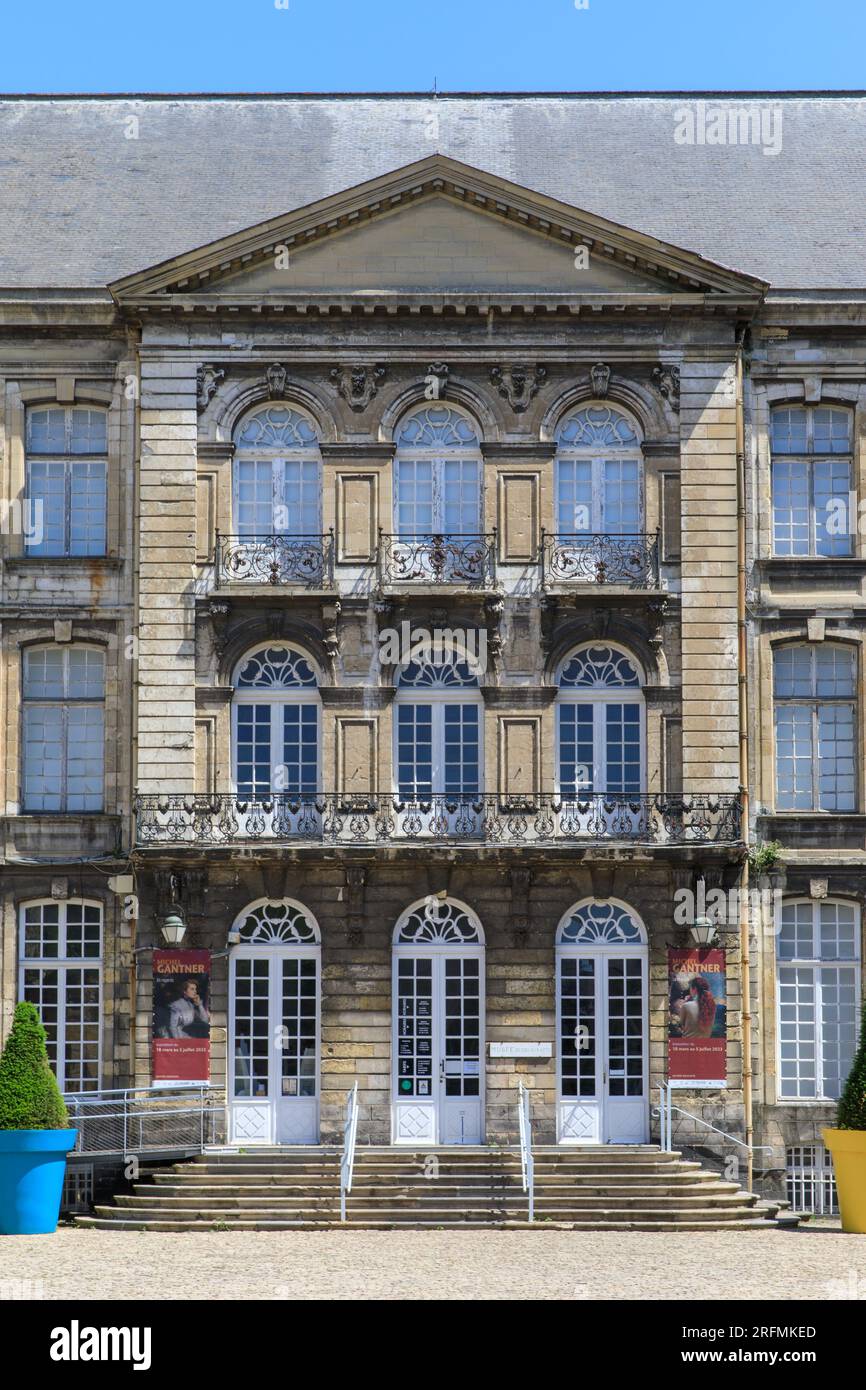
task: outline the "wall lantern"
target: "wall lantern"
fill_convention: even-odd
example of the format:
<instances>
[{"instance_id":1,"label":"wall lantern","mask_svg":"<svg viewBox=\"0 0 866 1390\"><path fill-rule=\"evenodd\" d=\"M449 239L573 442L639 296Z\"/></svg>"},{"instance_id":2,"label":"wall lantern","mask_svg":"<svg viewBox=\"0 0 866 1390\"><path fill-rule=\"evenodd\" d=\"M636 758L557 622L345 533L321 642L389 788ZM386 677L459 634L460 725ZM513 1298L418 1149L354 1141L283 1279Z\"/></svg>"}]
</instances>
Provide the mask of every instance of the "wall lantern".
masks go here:
<instances>
[{"instance_id":1,"label":"wall lantern","mask_svg":"<svg viewBox=\"0 0 866 1390\"><path fill-rule=\"evenodd\" d=\"M186 926L181 917L176 913L169 913L164 919L160 930L163 940L167 946L180 946L186 934Z\"/></svg>"},{"instance_id":2,"label":"wall lantern","mask_svg":"<svg viewBox=\"0 0 866 1390\"><path fill-rule=\"evenodd\" d=\"M689 932L695 946L699 948L711 946L717 939L717 925L707 915L696 917L689 927Z\"/></svg>"}]
</instances>

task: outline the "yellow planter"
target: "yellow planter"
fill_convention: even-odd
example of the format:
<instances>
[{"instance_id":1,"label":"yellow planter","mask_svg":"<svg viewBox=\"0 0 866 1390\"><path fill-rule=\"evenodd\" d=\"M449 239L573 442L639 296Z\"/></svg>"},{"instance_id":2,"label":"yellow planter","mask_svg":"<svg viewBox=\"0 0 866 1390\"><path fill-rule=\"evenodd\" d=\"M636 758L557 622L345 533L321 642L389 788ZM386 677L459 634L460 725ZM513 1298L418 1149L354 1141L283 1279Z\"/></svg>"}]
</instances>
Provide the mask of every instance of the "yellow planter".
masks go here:
<instances>
[{"instance_id":1,"label":"yellow planter","mask_svg":"<svg viewBox=\"0 0 866 1390\"><path fill-rule=\"evenodd\" d=\"M849 1233L866 1234L866 1130L846 1130L831 1128L822 1131L825 1146L832 1152L843 1230Z\"/></svg>"}]
</instances>

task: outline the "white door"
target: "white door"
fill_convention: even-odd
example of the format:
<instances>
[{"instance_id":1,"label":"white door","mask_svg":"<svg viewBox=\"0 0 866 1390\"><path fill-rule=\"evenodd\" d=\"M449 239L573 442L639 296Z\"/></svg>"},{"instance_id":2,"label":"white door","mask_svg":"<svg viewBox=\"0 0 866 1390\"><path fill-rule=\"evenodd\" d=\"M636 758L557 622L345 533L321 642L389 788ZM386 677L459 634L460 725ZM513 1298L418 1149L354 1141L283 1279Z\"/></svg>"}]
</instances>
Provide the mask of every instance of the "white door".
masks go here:
<instances>
[{"instance_id":1,"label":"white door","mask_svg":"<svg viewBox=\"0 0 866 1390\"><path fill-rule=\"evenodd\" d=\"M398 1144L476 1144L483 1141L483 1026L484 1008L483 947L460 947L457 951L401 946L395 951L393 988L394 1016L393 1140Z\"/></svg>"},{"instance_id":2,"label":"white door","mask_svg":"<svg viewBox=\"0 0 866 1390\"><path fill-rule=\"evenodd\" d=\"M606 949L562 947L557 951L558 1074L558 1140L562 1143L645 1143L648 1137L647 1016L647 958L645 946Z\"/></svg>"},{"instance_id":3,"label":"white door","mask_svg":"<svg viewBox=\"0 0 866 1390\"><path fill-rule=\"evenodd\" d=\"M230 981L229 1098L229 1140L237 1144L315 1144L319 1137L319 952L317 948L261 947L238 947L231 952Z\"/></svg>"}]
</instances>

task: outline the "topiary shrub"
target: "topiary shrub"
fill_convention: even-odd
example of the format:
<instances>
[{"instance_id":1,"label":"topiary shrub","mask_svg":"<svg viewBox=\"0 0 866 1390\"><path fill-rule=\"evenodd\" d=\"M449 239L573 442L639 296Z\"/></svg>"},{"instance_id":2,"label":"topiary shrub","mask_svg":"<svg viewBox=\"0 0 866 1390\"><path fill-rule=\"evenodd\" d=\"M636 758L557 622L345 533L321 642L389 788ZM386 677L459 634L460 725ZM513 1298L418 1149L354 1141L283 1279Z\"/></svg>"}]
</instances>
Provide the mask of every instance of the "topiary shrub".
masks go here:
<instances>
[{"instance_id":1,"label":"topiary shrub","mask_svg":"<svg viewBox=\"0 0 866 1390\"><path fill-rule=\"evenodd\" d=\"M70 1128L68 1113L47 1056L45 1031L35 1005L22 1001L16 1007L11 1031L0 1059L0 1130L47 1129Z\"/></svg>"},{"instance_id":2,"label":"topiary shrub","mask_svg":"<svg viewBox=\"0 0 866 1390\"><path fill-rule=\"evenodd\" d=\"M837 1125L839 1129L866 1131L866 1007L864 1005L859 1043L838 1107Z\"/></svg>"}]
</instances>

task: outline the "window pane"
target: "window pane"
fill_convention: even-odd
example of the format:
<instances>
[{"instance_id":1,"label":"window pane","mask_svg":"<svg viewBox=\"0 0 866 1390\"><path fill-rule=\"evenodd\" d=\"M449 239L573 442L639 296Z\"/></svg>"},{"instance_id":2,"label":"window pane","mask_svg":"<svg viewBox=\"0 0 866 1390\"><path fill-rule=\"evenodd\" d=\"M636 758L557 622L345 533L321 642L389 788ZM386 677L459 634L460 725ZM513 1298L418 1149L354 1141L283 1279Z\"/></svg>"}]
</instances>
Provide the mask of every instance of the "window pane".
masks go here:
<instances>
[{"instance_id":1,"label":"window pane","mask_svg":"<svg viewBox=\"0 0 866 1390\"><path fill-rule=\"evenodd\" d=\"M28 537L26 544L27 553L35 555L64 555L66 548L65 521L65 463L51 461L29 461L27 490L33 534L32 539Z\"/></svg>"},{"instance_id":2,"label":"window pane","mask_svg":"<svg viewBox=\"0 0 866 1390\"><path fill-rule=\"evenodd\" d=\"M278 519L281 524L273 529L300 535L319 535L321 531L320 512L321 486L318 461L311 459L288 459L283 462L281 484L283 513Z\"/></svg>"},{"instance_id":3,"label":"window pane","mask_svg":"<svg viewBox=\"0 0 866 1390\"><path fill-rule=\"evenodd\" d=\"M624 704L614 703L606 705L606 785L604 789L611 793L639 793L641 784L640 707L637 703Z\"/></svg>"},{"instance_id":4,"label":"window pane","mask_svg":"<svg viewBox=\"0 0 866 1390\"><path fill-rule=\"evenodd\" d=\"M776 758L776 806L778 810L812 809L813 800L812 781L813 752L812 745L812 711L810 706L776 706L775 715Z\"/></svg>"},{"instance_id":5,"label":"window pane","mask_svg":"<svg viewBox=\"0 0 866 1390\"><path fill-rule=\"evenodd\" d=\"M782 648L774 654L774 680L775 694L777 698L786 698L809 697L814 693L812 666L812 648L803 645Z\"/></svg>"},{"instance_id":6,"label":"window pane","mask_svg":"<svg viewBox=\"0 0 866 1390\"><path fill-rule=\"evenodd\" d=\"M815 650L815 693L819 698L852 697L855 693L855 678L854 655L850 649L835 647L829 644L819 644Z\"/></svg>"},{"instance_id":7,"label":"window pane","mask_svg":"<svg viewBox=\"0 0 866 1390\"><path fill-rule=\"evenodd\" d=\"M848 410L820 407L813 410L813 445L815 453L848 453L851 449L851 414Z\"/></svg>"},{"instance_id":8,"label":"window pane","mask_svg":"<svg viewBox=\"0 0 866 1390\"><path fill-rule=\"evenodd\" d=\"M474 705L444 705L444 783L442 788L446 793L475 795L479 788L479 730L478 707Z\"/></svg>"},{"instance_id":9,"label":"window pane","mask_svg":"<svg viewBox=\"0 0 866 1390\"><path fill-rule=\"evenodd\" d=\"M64 454L66 450L65 423L65 410L61 407L27 411L27 452L32 453Z\"/></svg>"},{"instance_id":10,"label":"window pane","mask_svg":"<svg viewBox=\"0 0 866 1390\"><path fill-rule=\"evenodd\" d=\"M813 1099L818 1095L816 1032L815 1020L816 986L813 968L809 967L782 967L778 974L780 1060L780 1096L791 1099Z\"/></svg>"},{"instance_id":11,"label":"window pane","mask_svg":"<svg viewBox=\"0 0 866 1390\"><path fill-rule=\"evenodd\" d=\"M591 531L595 523L592 514L592 461L588 459L560 459L557 465L557 490L558 530L562 534Z\"/></svg>"},{"instance_id":12,"label":"window pane","mask_svg":"<svg viewBox=\"0 0 866 1390\"><path fill-rule=\"evenodd\" d=\"M807 462L781 461L772 464L773 543L774 553L780 556L809 555L810 544L809 466Z\"/></svg>"},{"instance_id":13,"label":"window pane","mask_svg":"<svg viewBox=\"0 0 866 1390\"><path fill-rule=\"evenodd\" d=\"M398 705L397 741L398 785L400 796L412 800L422 797L429 797L433 790L432 777L433 771L432 706L427 704Z\"/></svg>"},{"instance_id":14,"label":"window pane","mask_svg":"<svg viewBox=\"0 0 866 1390\"><path fill-rule=\"evenodd\" d=\"M824 967L820 971L821 1014L820 1023L822 1061L822 1095L831 1099L838 1098L851 1067L857 1040L856 974L854 968Z\"/></svg>"},{"instance_id":15,"label":"window pane","mask_svg":"<svg viewBox=\"0 0 866 1390\"><path fill-rule=\"evenodd\" d=\"M812 959L814 950L813 931L813 912L811 903L785 903L782 909L782 920L777 942L777 958L782 959Z\"/></svg>"},{"instance_id":16,"label":"window pane","mask_svg":"<svg viewBox=\"0 0 866 1390\"><path fill-rule=\"evenodd\" d=\"M57 646L24 650L24 665L23 692L24 698L43 699L61 698L64 694L63 649Z\"/></svg>"},{"instance_id":17,"label":"window pane","mask_svg":"<svg viewBox=\"0 0 866 1390\"><path fill-rule=\"evenodd\" d=\"M856 514L856 500L852 498L850 468L847 460L816 461L812 466L813 478L815 521L815 545L817 554L827 556L845 556L852 554L852 543Z\"/></svg>"},{"instance_id":18,"label":"window pane","mask_svg":"<svg viewBox=\"0 0 866 1390\"><path fill-rule=\"evenodd\" d=\"M104 555L106 547L106 464L99 462L74 462L70 470L70 523L69 554L74 555Z\"/></svg>"},{"instance_id":19,"label":"window pane","mask_svg":"<svg viewBox=\"0 0 866 1390\"><path fill-rule=\"evenodd\" d=\"M823 705L818 707L818 778L819 809L834 811L847 811L855 808L855 774L854 710L850 705Z\"/></svg>"},{"instance_id":20,"label":"window pane","mask_svg":"<svg viewBox=\"0 0 866 1390\"><path fill-rule=\"evenodd\" d=\"M318 710L313 704L295 705L287 704L283 710L284 760L286 771L286 784L281 789L291 794L304 793L314 794L317 789L318 737Z\"/></svg>"},{"instance_id":21,"label":"window pane","mask_svg":"<svg viewBox=\"0 0 866 1390\"><path fill-rule=\"evenodd\" d=\"M67 780L66 811L101 811L103 803L104 733L103 722L103 707L99 705L71 705L68 710Z\"/></svg>"},{"instance_id":22,"label":"window pane","mask_svg":"<svg viewBox=\"0 0 866 1390\"><path fill-rule=\"evenodd\" d=\"M271 460L253 460L239 459L236 463L237 512L236 523L241 537L267 536L274 531L273 464Z\"/></svg>"},{"instance_id":23,"label":"window pane","mask_svg":"<svg viewBox=\"0 0 866 1390\"><path fill-rule=\"evenodd\" d=\"M72 454L103 454L107 452L107 412L99 409L76 408L71 411L70 446Z\"/></svg>"},{"instance_id":24,"label":"window pane","mask_svg":"<svg viewBox=\"0 0 866 1390\"><path fill-rule=\"evenodd\" d=\"M802 408L784 408L774 410L772 416L772 451L779 454L792 453L804 453L807 449L807 411Z\"/></svg>"},{"instance_id":25,"label":"window pane","mask_svg":"<svg viewBox=\"0 0 866 1390\"><path fill-rule=\"evenodd\" d=\"M245 797L267 797L271 790L272 765L271 752L271 708L268 704L237 705L236 726L236 778L238 795Z\"/></svg>"},{"instance_id":26,"label":"window pane","mask_svg":"<svg viewBox=\"0 0 866 1390\"><path fill-rule=\"evenodd\" d=\"M63 732L62 708L58 705L38 705L24 707L23 724L23 809L29 812L62 811Z\"/></svg>"},{"instance_id":27,"label":"window pane","mask_svg":"<svg viewBox=\"0 0 866 1390\"><path fill-rule=\"evenodd\" d=\"M604 460L602 476L602 532L620 534L637 533L640 529L640 490L639 467L637 460L610 460Z\"/></svg>"},{"instance_id":28,"label":"window pane","mask_svg":"<svg viewBox=\"0 0 866 1390\"><path fill-rule=\"evenodd\" d=\"M443 481L442 486L441 526L445 533L454 535L478 533L480 527L480 494L478 462L474 459L446 458L441 465Z\"/></svg>"},{"instance_id":29,"label":"window pane","mask_svg":"<svg viewBox=\"0 0 866 1390\"><path fill-rule=\"evenodd\" d=\"M102 699L104 695L104 655L97 648L68 648L68 696L73 699Z\"/></svg>"},{"instance_id":30,"label":"window pane","mask_svg":"<svg viewBox=\"0 0 866 1390\"><path fill-rule=\"evenodd\" d=\"M574 798L594 791L594 756L593 707L589 704L572 704L564 703L559 706L559 779L560 793L563 797Z\"/></svg>"},{"instance_id":31,"label":"window pane","mask_svg":"<svg viewBox=\"0 0 866 1390\"><path fill-rule=\"evenodd\" d=\"M857 913L853 905L837 903L821 903L819 908L820 950L821 958L825 960L854 960L858 957L859 933L859 922Z\"/></svg>"},{"instance_id":32,"label":"window pane","mask_svg":"<svg viewBox=\"0 0 866 1390\"><path fill-rule=\"evenodd\" d=\"M398 535L409 538L431 533L435 530L433 488L433 461L429 459L421 460L399 459L397 465L395 523Z\"/></svg>"}]
</instances>

